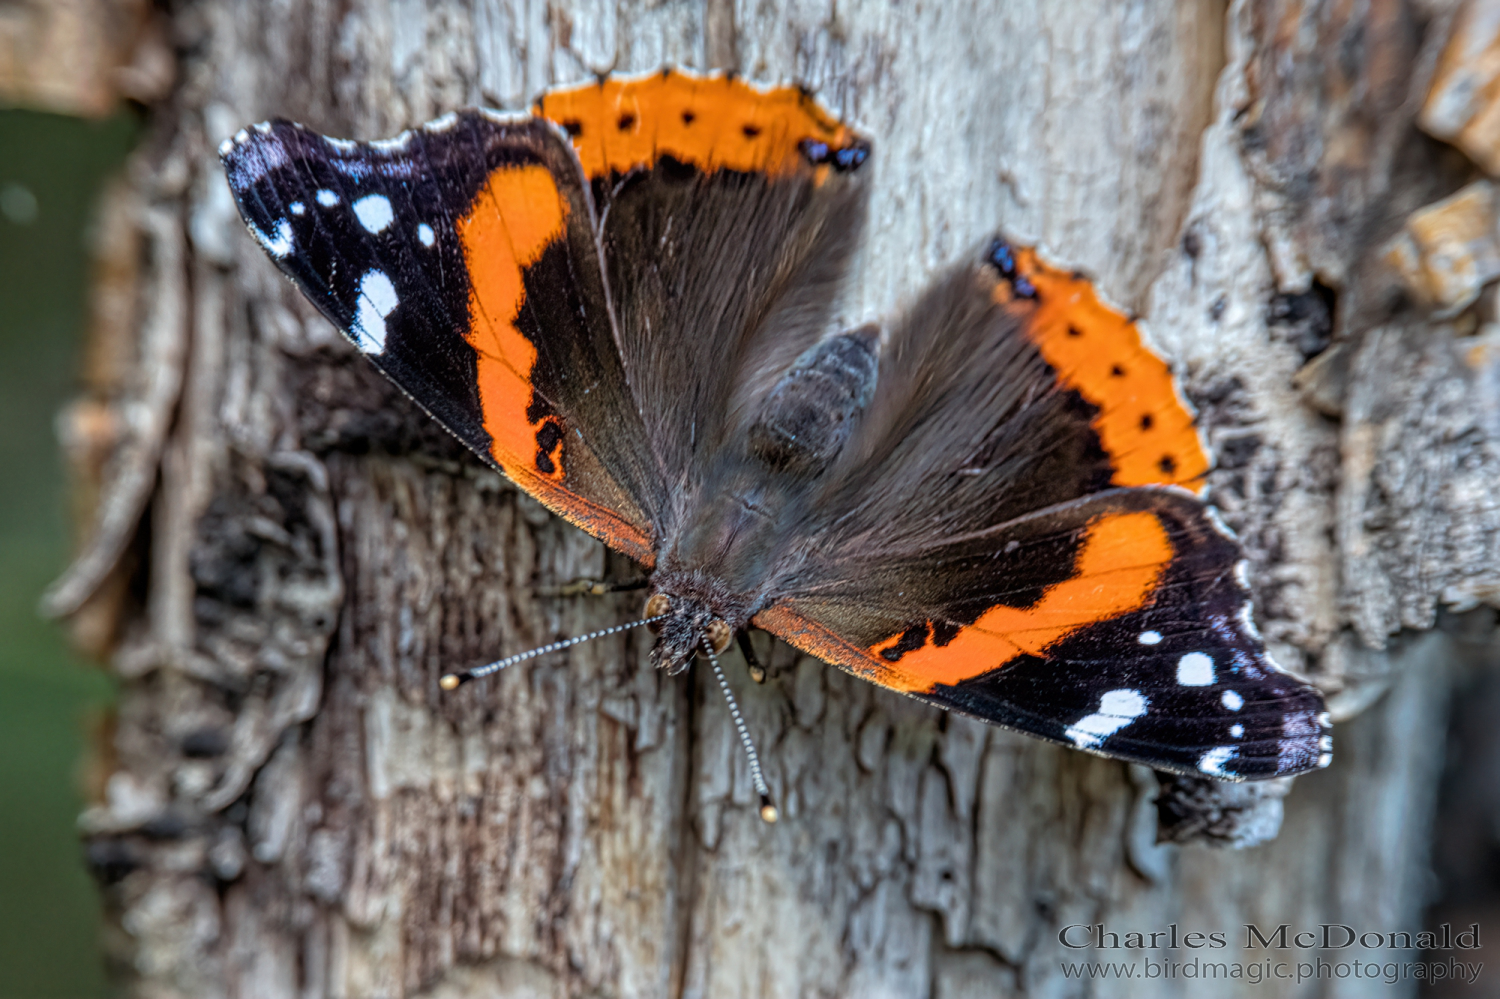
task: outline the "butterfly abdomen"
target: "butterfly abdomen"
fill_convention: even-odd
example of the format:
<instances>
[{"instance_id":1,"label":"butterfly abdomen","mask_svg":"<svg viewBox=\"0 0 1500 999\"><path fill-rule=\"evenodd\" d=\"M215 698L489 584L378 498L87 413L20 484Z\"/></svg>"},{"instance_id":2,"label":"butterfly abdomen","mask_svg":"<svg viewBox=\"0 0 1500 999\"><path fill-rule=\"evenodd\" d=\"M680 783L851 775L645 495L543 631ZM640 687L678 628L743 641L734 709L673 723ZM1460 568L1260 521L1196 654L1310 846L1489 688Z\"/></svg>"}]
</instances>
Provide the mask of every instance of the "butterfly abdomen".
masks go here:
<instances>
[{"instance_id":1,"label":"butterfly abdomen","mask_svg":"<svg viewBox=\"0 0 1500 999\"><path fill-rule=\"evenodd\" d=\"M873 393L878 365L878 327L870 326L825 339L804 353L771 390L748 434L751 453L771 470L802 476L814 476L826 468L848 440L852 427Z\"/></svg>"}]
</instances>

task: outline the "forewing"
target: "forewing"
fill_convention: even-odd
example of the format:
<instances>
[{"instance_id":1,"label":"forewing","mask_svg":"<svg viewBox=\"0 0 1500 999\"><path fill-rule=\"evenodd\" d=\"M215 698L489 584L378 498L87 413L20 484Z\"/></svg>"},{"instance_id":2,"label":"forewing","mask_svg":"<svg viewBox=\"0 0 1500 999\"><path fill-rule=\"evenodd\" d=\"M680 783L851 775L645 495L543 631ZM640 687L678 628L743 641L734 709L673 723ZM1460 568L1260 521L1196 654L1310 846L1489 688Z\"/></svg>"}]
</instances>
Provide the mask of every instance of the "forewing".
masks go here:
<instances>
[{"instance_id":1,"label":"forewing","mask_svg":"<svg viewBox=\"0 0 1500 999\"><path fill-rule=\"evenodd\" d=\"M328 139L289 122L273 122L242 132L220 150L231 188L248 229L275 262L375 365L462 441L554 511L647 565L653 558L653 514L662 502L661 485L616 351L597 251L589 192L567 140L547 122L466 110L384 142L360 143Z\"/></svg>"},{"instance_id":2,"label":"forewing","mask_svg":"<svg viewBox=\"0 0 1500 999\"><path fill-rule=\"evenodd\" d=\"M830 312L863 223L865 202L863 176L870 145L795 88L762 90L728 77L665 71L640 78L609 78L582 87L546 94L535 110L569 132L592 187L600 215L600 238L622 357L653 447L678 503L661 527L669 535L692 506L707 463L748 419L747 411L803 350L828 331Z\"/></svg>"}]
</instances>

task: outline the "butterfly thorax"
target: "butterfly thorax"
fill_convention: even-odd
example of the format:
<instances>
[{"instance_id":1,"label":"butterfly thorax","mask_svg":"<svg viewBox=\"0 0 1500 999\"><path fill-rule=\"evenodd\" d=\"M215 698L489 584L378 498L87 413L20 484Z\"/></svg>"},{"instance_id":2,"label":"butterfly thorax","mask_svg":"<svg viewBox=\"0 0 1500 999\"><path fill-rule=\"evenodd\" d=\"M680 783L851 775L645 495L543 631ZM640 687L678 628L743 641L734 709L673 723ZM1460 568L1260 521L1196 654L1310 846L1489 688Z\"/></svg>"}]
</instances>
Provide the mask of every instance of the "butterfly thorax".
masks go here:
<instances>
[{"instance_id":1,"label":"butterfly thorax","mask_svg":"<svg viewBox=\"0 0 1500 999\"><path fill-rule=\"evenodd\" d=\"M653 580L654 593L647 614L668 613L660 626L652 663L674 673L684 667L706 638L719 652L765 603L785 555L786 527L812 488L842 450L873 391L877 375L878 328L870 326L826 338L800 356L770 390L740 434L741 442L722 449L683 525L666 547Z\"/></svg>"}]
</instances>

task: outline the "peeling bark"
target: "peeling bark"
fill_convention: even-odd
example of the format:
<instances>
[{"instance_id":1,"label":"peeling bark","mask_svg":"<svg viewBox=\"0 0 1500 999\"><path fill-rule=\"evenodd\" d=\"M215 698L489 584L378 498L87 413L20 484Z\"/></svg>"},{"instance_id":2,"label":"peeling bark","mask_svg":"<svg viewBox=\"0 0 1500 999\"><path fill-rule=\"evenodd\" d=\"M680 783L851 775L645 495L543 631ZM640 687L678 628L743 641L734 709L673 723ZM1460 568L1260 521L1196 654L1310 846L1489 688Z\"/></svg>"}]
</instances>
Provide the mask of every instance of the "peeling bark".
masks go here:
<instances>
[{"instance_id":1,"label":"peeling bark","mask_svg":"<svg viewBox=\"0 0 1500 999\"><path fill-rule=\"evenodd\" d=\"M1441 606L1495 599L1497 352L1395 300L1372 262L1381 234L1470 178L1466 161L1413 131L1425 53L1450 22L1441 3L1329 5L1083 0L966 5L596 2L200 0L172 8L177 82L114 205L111 252L138 303L101 318L92 391L66 421L79 463L100 482L91 541L53 595L123 680L106 790L84 819L131 994L150 997L787 996L1086 996L1098 988L1064 976L1060 961L1110 956L1066 948L1057 933L1070 923L1227 933L1221 960L1247 959L1243 923L1416 928L1450 677L1457 662L1493 659L1488 610L1473 610L1458 642ZM1280 659L1325 684L1343 723L1332 769L1243 799L1179 785L1161 798L1151 774L938 713L759 638L769 682L737 685L784 820L764 826L724 702L703 674L663 677L646 665L647 634L612 636L446 696L441 672L626 620L635 596L564 600L541 595L566 580L632 570L469 457L357 356L245 238L212 152L224 136L263 117L288 116L326 133L372 139L469 103L518 108L545 85L668 63L730 67L764 82L799 80L875 139L872 226L842 318L850 323L886 316L998 226L1092 272L1107 295L1143 313L1148 336L1179 370L1218 458L1210 495L1247 543L1263 627ZM1245 981L1117 984L1111 995L1265 995ZM1279 838L1243 852L1201 845L1264 836L1285 809ZM1157 819L1176 808L1193 821L1167 829L1187 846L1157 844ZM1335 980L1302 995L1372 995ZM1158 948L1130 957L1190 958Z\"/></svg>"}]
</instances>

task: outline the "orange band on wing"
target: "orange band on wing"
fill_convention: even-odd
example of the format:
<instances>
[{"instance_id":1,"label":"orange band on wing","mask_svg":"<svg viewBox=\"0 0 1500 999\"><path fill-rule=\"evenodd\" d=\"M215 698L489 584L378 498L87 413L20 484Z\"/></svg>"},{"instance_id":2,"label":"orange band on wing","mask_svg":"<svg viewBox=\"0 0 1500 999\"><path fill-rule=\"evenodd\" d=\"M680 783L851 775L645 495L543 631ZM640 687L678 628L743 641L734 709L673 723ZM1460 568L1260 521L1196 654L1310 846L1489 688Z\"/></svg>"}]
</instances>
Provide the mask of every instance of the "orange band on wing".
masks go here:
<instances>
[{"instance_id":1,"label":"orange band on wing","mask_svg":"<svg viewBox=\"0 0 1500 999\"><path fill-rule=\"evenodd\" d=\"M928 692L937 684L950 685L992 671L1023 654L1042 655L1052 645L1083 627L1142 608L1152 600L1159 578L1174 552L1167 533L1157 517L1146 511L1099 516L1087 529L1071 577L1048 588L1031 607L995 606L940 645L934 642L932 622L928 622L925 643L892 661L888 655L908 633L904 632L862 649L846 641L824 627L787 608L771 608L757 615L753 623L774 633L796 647L894 689L915 693Z\"/></svg>"},{"instance_id":2,"label":"orange band on wing","mask_svg":"<svg viewBox=\"0 0 1500 999\"><path fill-rule=\"evenodd\" d=\"M564 227L569 208L549 171L540 165L495 169L468 215L458 219L457 227L471 278L471 324L466 338L478 355L477 378L485 428L492 438L492 456L509 475L528 474L559 483L563 477L561 424L558 417L535 406L531 373L537 358L537 350L515 325L525 303L524 269L538 261L547 246L565 237Z\"/></svg>"},{"instance_id":3,"label":"orange band on wing","mask_svg":"<svg viewBox=\"0 0 1500 999\"><path fill-rule=\"evenodd\" d=\"M539 352L516 324L527 302L523 274L553 244L565 238L569 206L547 168L538 164L495 169L469 212L456 223L471 281L470 324L466 338L477 354L476 373L485 429L491 435L491 456L520 487L575 524L643 564L653 565L654 555L649 537L617 514L568 490L564 484L565 422L535 393L532 374Z\"/></svg>"},{"instance_id":4,"label":"orange band on wing","mask_svg":"<svg viewBox=\"0 0 1500 999\"><path fill-rule=\"evenodd\" d=\"M1010 282L1001 281L994 292L997 303L1035 304L1025 331L1066 387L1077 391L1099 411L1092 424L1115 470L1111 482L1118 487L1176 483L1197 490L1210 464L1191 415L1178 395L1175 381L1166 363L1143 345L1133 322L1099 300L1090 281L1044 264L1032 248L1015 247L1016 273L1037 289L1035 300L1016 299Z\"/></svg>"},{"instance_id":5,"label":"orange band on wing","mask_svg":"<svg viewBox=\"0 0 1500 999\"><path fill-rule=\"evenodd\" d=\"M720 168L785 176L808 163L798 145L808 138L838 149L857 139L855 133L832 118L802 91L788 86L764 91L728 76L699 77L675 71L665 71L639 79L608 78L577 88L549 93L538 100L533 110L569 132L588 178L650 167L664 154L708 172ZM827 165L815 168L826 174Z\"/></svg>"}]
</instances>

